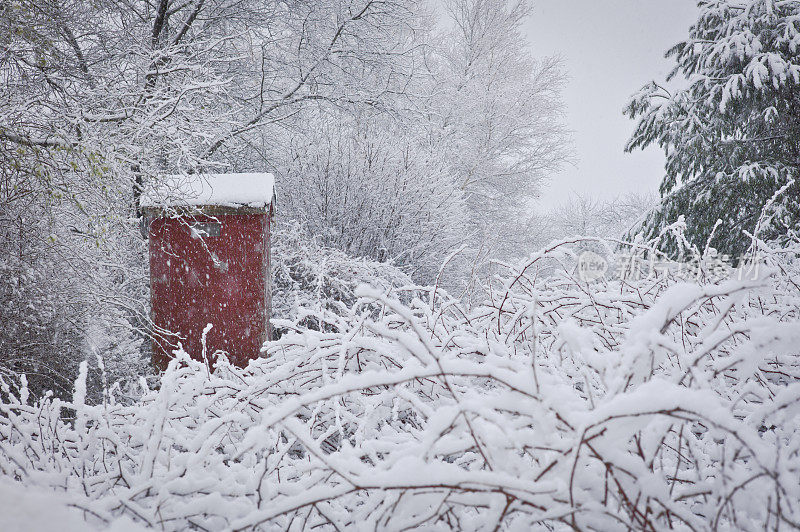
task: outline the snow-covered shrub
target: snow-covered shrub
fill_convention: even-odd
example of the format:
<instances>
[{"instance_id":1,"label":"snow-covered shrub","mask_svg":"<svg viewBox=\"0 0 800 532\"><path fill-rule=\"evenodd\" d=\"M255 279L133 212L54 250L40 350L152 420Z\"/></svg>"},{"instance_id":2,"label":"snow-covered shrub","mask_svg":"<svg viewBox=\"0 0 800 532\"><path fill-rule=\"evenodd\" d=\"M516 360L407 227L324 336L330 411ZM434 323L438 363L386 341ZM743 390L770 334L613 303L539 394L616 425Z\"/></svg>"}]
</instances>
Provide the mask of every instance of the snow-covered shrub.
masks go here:
<instances>
[{"instance_id":1,"label":"snow-covered shrub","mask_svg":"<svg viewBox=\"0 0 800 532\"><path fill-rule=\"evenodd\" d=\"M619 529L784 529L800 523L800 315L797 252L767 251L759 275L716 281L681 269L662 268L643 278L614 275L587 283L575 274L575 241L556 243L487 284L485 303L468 308L439 290L420 291L406 303L382 289L361 288L349 308L316 309L316 320L328 326L303 328L299 314L293 330L267 345L266 356L241 369L219 361L214 369L179 354L154 390L145 390L138 404L120 404L111 390L100 405L86 405L83 371L70 404L53 399L29 404L24 393L0 406L0 462L3 474L34 489L62 491L97 526L125 517L159 529L438 529L442 530Z\"/></svg>"},{"instance_id":2,"label":"snow-covered shrub","mask_svg":"<svg viewBox=\"0 0 800 532\"><path fill-rule=\"evenodd\" d=\"M307 112L304 116L304 135L291 134L280 151L284 160L278 166L282 218L301 223L325 247L339 250L349 255L397 265L420 282L432 282L443 259L464 240L469 231L469 216L461 183L442 159L441 150L429 145L426 133L410 118L401 121L379 114L368 113L352 118L347 111L334 113Z\"/></svg>"},{"instance_id":3,"label":"snow-covered shrub","mask_svg":"<svg viewBox=\"0 0 800 532\"><path fill-rule=\"evenodd\" d=\"M305 226L296 222L280 222L275 228L272 245L271 265L272 285L272 320L276 326L276 332L281 333L286 326L297 321L309 326L319 326L320 322L316 317L322 311L345 313L358 299L355 292L359 285L366 284L385 291L390 291L396 288L409 288L412 284L410 277L391 264L351 256L339 250L325 246L309 234Z\"/></svg>"},{"instance_id":4,"label":"snow-covered shrub","mask_svg":"<svg viewBox=\"0 0 800 532\"><path fill-rule=\"evenodd\" d=\"M68 396L82 354L85 305L74 291L76 282L63 274L63 268L48 249L35 250L26 245L22 254L13 252L0 257L0 347L0 374L5 380L14 381L22 374L26 375L32 392L38 393L50 390ZM8 237L8 233L0 231L0 235Z\"/></svg>"},{"instance_id":5,"label":"snow-covered shrub","mask_svg":"<svg viewBox=\"0 0 800 532\"><path fill-rule=\"evenodd\" d=\"M48 170L33 157L9 149L4 143L0 143L0 253L0 374L5 381L15 381L22 373L26 374L30 390L35 394L50 390L68 397L75 377L85 341L86 301L81 289L81 279L75 274L72 265L78 260L65 260L72 250L64 243L71 235L57 232L54 212L60 203L40 187L41 175ZM7 164L9 158L13 164Z\"/></svg>"},{"instance_id":6,"label":"snow-covered shrub","mask_svg":"<svg viewBox=\"0 0 800 532\"><path fill-rule=\"evenodd\" d=\"M15 381L25 373L31 394L37 397L49 390L65 398L69 397L81 361L101 355L110 378L116 380L145 374L150 360L140 353L149 326L146 307L148 286L145 257L146 247L140 237L126 228L127 220L118 212L108 212L103 216L85 216L92 207L51 198L36 184L13 178L5 180L0 167L0 375L8 381ZM101 387L99 368L93 367L90 373L91 395L97 398ZM44 208L38 201L49 202Z\"/></svg>"}]
</instances>

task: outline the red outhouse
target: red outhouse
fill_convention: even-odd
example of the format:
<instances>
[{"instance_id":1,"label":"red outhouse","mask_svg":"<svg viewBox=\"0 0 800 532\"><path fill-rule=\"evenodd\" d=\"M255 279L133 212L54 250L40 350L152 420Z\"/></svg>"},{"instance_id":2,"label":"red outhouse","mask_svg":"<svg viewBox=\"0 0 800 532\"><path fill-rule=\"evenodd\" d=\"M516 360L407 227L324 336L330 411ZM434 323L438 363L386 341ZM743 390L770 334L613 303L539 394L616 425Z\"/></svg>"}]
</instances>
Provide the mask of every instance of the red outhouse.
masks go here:
<instances>
[{"instance_id":1,"label":"red outhouse","mask_svg":"<svg viewBox=\"0 0 800 532\"><path fill-rule=\"evenodd\" d=\"M151 317L157 329L153 346L153 363L163 370L179 343L192 358L202 359L204 331L211 325L205 336L205 352L211 361L216 351L224 351L233 363L242 366L259 356L261 346L269 337L270 281L270 238L274 201L274 177L270 174L199 174L168 176L157 179L143 192L140 203L148 224L151 297Z\"/></svg>"}]
</instances>

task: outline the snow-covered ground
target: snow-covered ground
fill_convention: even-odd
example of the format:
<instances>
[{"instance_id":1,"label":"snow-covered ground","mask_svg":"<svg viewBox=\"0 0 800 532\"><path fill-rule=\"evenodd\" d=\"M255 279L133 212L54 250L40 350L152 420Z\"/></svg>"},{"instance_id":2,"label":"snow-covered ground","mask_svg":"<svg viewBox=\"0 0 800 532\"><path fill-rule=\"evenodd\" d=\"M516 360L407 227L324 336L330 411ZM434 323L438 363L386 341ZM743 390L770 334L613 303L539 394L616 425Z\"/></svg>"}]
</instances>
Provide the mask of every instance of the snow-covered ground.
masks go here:
<instances>
[{"instance_id":1,"label":"snow-covered ground","mask_svg":"<svg viewBox=\"0 0 800 532\"><path fill-rule=\"evenodd\" d=\"M50 531L71 532L82 532L96 528L116 532L139 532L147 529L140 524L136 524L130 517L123 516L105 525L95 527L85 521L83 512L71 505L69 495L48 490L24 486L3 478L0 482L0 530L7 532L46 532Z\"/></svg>"}]
</instances>

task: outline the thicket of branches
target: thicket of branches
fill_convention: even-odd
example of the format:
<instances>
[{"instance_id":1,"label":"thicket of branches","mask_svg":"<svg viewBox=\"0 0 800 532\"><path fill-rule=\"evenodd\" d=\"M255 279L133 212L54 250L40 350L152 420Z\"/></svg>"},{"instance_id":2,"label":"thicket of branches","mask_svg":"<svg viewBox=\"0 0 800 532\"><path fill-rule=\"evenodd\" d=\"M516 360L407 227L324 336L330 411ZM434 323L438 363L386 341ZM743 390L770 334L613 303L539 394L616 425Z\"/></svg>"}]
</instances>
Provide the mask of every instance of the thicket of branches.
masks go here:
<instances>
[{"instance_id":1,"label":"thicket of branches","mask_svg":"<svg viewBox=\"0 0 800 532\"><path fill-rule=\"evenodd\" d=\"M574 256L597 239L557 242L485 285L485 302L468 309L438 288L412 287L407 303L381 290L361 288L358 301L346 308L316 309L314 327L305 326L308 315L283 325L289 331L266 347L265 357L240 370L212 357L201 363L179 354L154 390L143 387L141 399L133 404L116 399L113 387L98 405L86 404L85 362L71 402L49 399L32 404L23 388L2 404L0 454L3 473L30 488L62 492L87 521L99 526L124 516L159 529L345 529L356 526L372 529L428 528L469 530L510 528L751 530L795 528L800 522L799 474L800 342L797 250L766 250L758 274L675 268L625 268L626 274L588 283L576 276ZM629 250L647 265L647 246L637 245Z\"/></svg>"},{"instance_id":2,"label":"thicket of branches","mask_svg":"<svg viewBox=\"0 0 800 532\"><path fill-rule=\"evenodd\" d=\"M309 328L325 326L317 317L322 311L342 313L358 300L356 293L359 286L368 285L390 293L396 288L411 286L413 282L409 276L395 266L362 258L355 258L342 251L324 245L324 238L315 236L304 226L298 223L280 224L274 233L271 306L274 325L273 331L278 336L286 332L282 325L300 323Z\"/></svg>"}]
</instances>

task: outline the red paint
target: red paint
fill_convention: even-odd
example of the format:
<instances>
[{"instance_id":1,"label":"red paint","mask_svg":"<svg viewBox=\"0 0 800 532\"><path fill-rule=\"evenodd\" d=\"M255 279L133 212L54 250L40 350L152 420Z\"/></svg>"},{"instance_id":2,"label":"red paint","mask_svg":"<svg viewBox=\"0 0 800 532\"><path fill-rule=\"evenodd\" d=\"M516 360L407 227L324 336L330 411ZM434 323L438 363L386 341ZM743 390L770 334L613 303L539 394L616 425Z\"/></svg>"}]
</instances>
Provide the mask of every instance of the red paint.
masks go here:
<instances>
[{"instance_id":1,"label":"red paint","mask_svg":"<svg viewBox=\"0 0 800 532\"><path fill-rule=\"evenodd\" d=\"M155 340L153 359L156 366L164 370L178 341L192 358L202 360L201 335L208 322L213 326L206 338L208 358L218 350L226 351L232 362L244 367L250 359L259 357L261 345L268 338L269 282L269 216L265 214L227 214L215 216L196 216L177 218L156 218L151 221L149 231L152 319L157 326L177 334ZM220 236L193 237L190 227L196 222L221 223Z\"/></svg>"}]
</instances>

